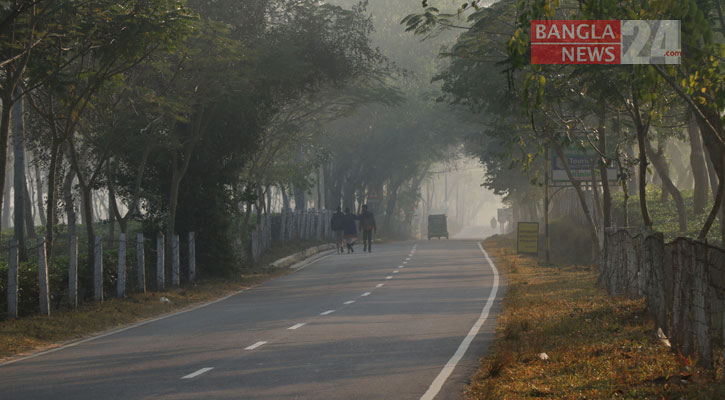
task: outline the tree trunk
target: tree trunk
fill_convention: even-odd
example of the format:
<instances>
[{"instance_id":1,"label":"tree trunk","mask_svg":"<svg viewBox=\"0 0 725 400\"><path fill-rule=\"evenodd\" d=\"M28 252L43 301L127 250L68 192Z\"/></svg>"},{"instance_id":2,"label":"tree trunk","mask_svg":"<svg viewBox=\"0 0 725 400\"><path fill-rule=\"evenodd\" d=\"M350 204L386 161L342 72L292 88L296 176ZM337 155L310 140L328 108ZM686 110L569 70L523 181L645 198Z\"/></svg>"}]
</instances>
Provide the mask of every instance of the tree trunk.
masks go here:
<instances>
[{"instance_id":1,"label":"tree trunk","mask_svg":"<svg viewBox=\"0 0 725 400\"><path fill-rule=\"evenodd\" d=\"M6 183L7 158L11 113L12 105L11 92L2 97L2 109L0 113L0 180L0 187L5 191ZM0 193L0 202L4 201L4 193ZM3 204L0 204L0 212L6 213L3 207ZM0 230L0 240L2 237L2 233ZM3 215L0 215L0 220L2 220Z\"/></svg>"},{"instance_id":2,"label":"tree trunk","mask_svg":"<svg viewBox=\"0 0 725 400\"><path fill-rule=\"evenodd\" d=\"M24 187L25 197L24 195L25 207L25 219L26 231L29 238L33 239L37 239L37 235L35 231L35 226L34 219L32 211L32 204L27 182L25 182Z\"/></svg>"},{"instance_id":3,"label":"tree trunk","mask_svg":"<svg viewBox=\"0 0 725 400\"><path fill-rule=\"evenodd\" d=\"M386 208L385 213L385 221L384 225L387 233L392 232L392 223L398 196L398 192L401 185L401 183L395 182L388 189L388 196Z\"/></svg>"},{"instance_id":4,"label":"tree trunk","mask_svg":"<svg viewBox=\"0 0 725 400\"><path fill-rule=\"evenodd\" d=\"M61 141L55 133L51 142L50 161L47 177L48 187L47 197L48 199L46 207L46 239L47 243L46 250L49 258L51 258L54 239L54 231L56 203L56 177L58 165L58 159L60 152ZM88 240L94 240L90 236ZM89 245L89 248L94 247Z\"/></svg>"},{"instance_id":5,"label":"tree trunk","mask_svg":"<svg viewBox=\"0 0 725 400\"><path fill-rule=\"evenodd\" d=\"M293 189L293 193L295 202L295 211L306 211L306 195L305 190L295 185Z\"/></svg>"},{"instance_id":6,"label":"tree trunk","mask_svg":"<svg viewBox=\"0 0 725 400\"><path fill-rule=\"evenodd\" d=\"M591 213L587 204L585 196L580 186L579 182L575 180L568 165L568 161L560 145L554 144L554 148L565 169L567 176L572 184L579 200L580 205L584 213L586 219L594 254L594 261L598 261L600 254L598 234Z\"/></svg>"},{"instance_id":7,"label":"tree trunk","mask_svg":"<svg viewBox=\"0 0 725 400\"><path fill-rule=\"evenodd\" d=\"M6 229L11 227L11 213L12 181L12 163L6 170L6 177L4 185L4 201L2 205L2 228Z\"/></svg>"},{"instance_id":8,"label":"tree trunk","mask_svg":"<svg viewBox=\"0 0 725 400\"><path fill-rule=\"evenodd\" d=\"M285 188L284 184L279 184L278 187L282 196L283 200L283 211L286 211L285 212L290 209L290 204L289 197Z\"/></svg>"},{"instance_id":9,"label":"tree trunk","mask_svg":"<svg viewBox=\"0 0 725 400\"><path fill-rule=\"evenodd\" d=\"M657 185L661 187L660 203L666 203L669 196L674 197L674 193L670 192L671 186L664 183L665 179L670 181L674 187L670 173L670 169L664 155L664 140L660 139L657 144L657 150L655 153L651 147L651 143L647 143L649 152L647 156L651 159L657 158L661 167L660 169L656 168L654 176L657 178Z\"/></svg>"},{"instance_id":10,"label":"tree trunk","mask_svg":"<svg viewBox=\"0 0 725 400\"><path fill-rule=\"evenodd\" d=\"M180 185L182 178L181 174L177 172L176 163L175 161L172 176L171 185L169 195L169 213L166 224L167 226L165 249L166 247L166 262L169 270L171 270L172 252L172 241L175 234L175 220L178 204L178 196Z\"/></svg>"},{"instance_id":11,"label":"tree trunk","mask_svg":"<svg viewBox=\"0 0 725 400\"><path fill-rule=\"evenodd\" d=\"M645 128L641 126L637 126L637 135L639 151L639 198L640 210L644 225L651 228L653 224L647 207L646 190L647 166L648 164L646 152L647 145L646 144L646 132Z\"/></svg>"},{"instance_id":12,"label":"tree trunk","mask_svg":"<svg viewBox=\"0 0 725 400\"><path fill-rule=\"evenodd\" d=\"M603 212L603 227L606 228L611 227L612 217L611 211L612 207L612 198L609 183L609 179L607 171L608 157L604 157L603 162L599 162L599 169L603 192L602 200ZM599 141L598 145L601 152L607 155L606 124L606 102L603 96L600 98L599 113Z\"/></svg>"},{"instance_id":13,"label":"tree trunk","mask_svg":"<svg viewBox=\"0 0 725 400\"><path fill-rule=\"evenodd\" d=\"M73 182L75 178L75 171L71 168L69 168L64 180L63 190L64 198L64 202L67 218L68 232L70 237L76 235L76 223L75 202L73 196Z\"/></svg>"},{"instance_id":14,"label":"tree trunk","mask_svg":"<svg viewBox=\"0 0 725 400\"><path fill-rule=\"evenodd\" d=\"M41 225L46 226L46 218L44 209L43 194L43 185L42 176L39 165L36 160L34 167L36 179L36 188L37 204L38 214L40 221Z\"/></svg>"},{"instance_id":15,"label":"tree trunk","mask_svg":"<svg viewBox=\"0 0 725 400\"><path fill-rule=\"evenodd\" d=\"M675 203L678 213L679 230L682 234L687 231L687 216L684 201L678 188L673 183L669 177L665 158L664 158L663 154L655 153L650 144L647 144L646 149L655 168L659 174L663 185L663 191L666 190L672 197Z\"/></svg>"},{"instance_id":16,"label":"tree trunk","mask_svg":"<svg viewBox=\"0 0 725 400\"><path fill-rule=\"evenodd\" d=\"M695 215L703 213L707 203L709 190L708 185L708 180L707 167L699 131L696 121L696 117L693 115L688 122L687 127L687 131L689 136L691 149L690 159L690 163L693 174L694 182L693 205L693 211Z\"/></svg>"},{"instance_id":17,"label":"tree trunk","mask_svg":"<svg viewBox=\"0 0 725 400\"><path fill-rule=\"evenodd\" d=\"M23 99L22 97L13 103L12 112L13 127L12 131L13 137L13 154L14 164L13 168L14 206L14 215L13 220L15 241L17 239L19 246L19 259L22 262L27 260L27 255L25 239L25 185L26 181L25 172L25 143Z\"/></svg>"},{"instance_id":18,"label":"tree trunk","mask_svg":"<svg viewBox=\"0 0 725 400\"><path fill-rule=\"evenodd\" d=\"M95 265L94 250L94 245L93 245L95 238L93 222L93 208L92 210L93 197L92 188L89 186L80 185L80 189L83 209L82 212L86 220L85 226L88 240L87 255L89 261L89 265Z\"/></svg>"},{"instance_id":19,"label":"tree trunk","mask_svg":"<svg viewBox=\"0 0 725 400\"><path fill-rule=\"evenodd\" d=\"M716 196L719 189L719 183L718 174L716 169L711 159L709 152L705 151L704 152L707 168L708 176L710 187L714 196Z\"/></svg>"},{"instance_id":20,"label":"tree trunk","mask_svg":"<svg viewBox=\"0 0 725 400\"><path fill-rule=\"evenodd\" d=\"M112 206L110 201L116 200L111 198L110 193L108 196L108 210L107 214L108 228L108 240L109 248L113 248L115 244L115 219L111 211Z\"/></svg>"}]
</instances>

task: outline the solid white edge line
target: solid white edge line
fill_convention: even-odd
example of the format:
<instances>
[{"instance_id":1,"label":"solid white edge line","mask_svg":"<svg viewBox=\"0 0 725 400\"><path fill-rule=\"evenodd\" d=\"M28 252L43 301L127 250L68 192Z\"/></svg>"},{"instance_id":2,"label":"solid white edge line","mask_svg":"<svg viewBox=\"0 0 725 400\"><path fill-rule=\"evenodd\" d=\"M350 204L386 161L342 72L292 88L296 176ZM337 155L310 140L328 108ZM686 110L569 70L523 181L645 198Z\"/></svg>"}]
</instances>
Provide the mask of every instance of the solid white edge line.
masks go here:
<instances>
[{"instance_id":1,"label":"solid white edge line","mask_svg":"<svg viewBox=\"0 0 725 400\"><path fill-rule=\"evenodd\" d=\"M420 400L432 400L439 393L446 381L462 358L473 340L480 330L480 329L487 319L497 295L499 284L499 273L494 263L479 242L478 247L482 252L491 268L494 276L493 285L491 292L478 320L475 323L454 354L431 384L427 391L423 395Z\"/></svg>"},{"instance_id":2,"label":"solid white edge line","mask_svg":"<svg viewBox=\"0 0 725 400\"><path fill-rule=\"evenodd\" d=\"M330 310L320 313L321 316L325 316L333 313L337 310Z\"/></svg>"},{"instance_id":3,"label":"solid white edge line","mask_svg":"<svg viewBox=\"0 0 725 400\"><path fill-rule=\"evenodd\" d=\"M292 326L286 329L291 330L295 330L302 327L306 325L306 323L299 323L297 324Z\"/></svg>"},{"instance_id":4,"label":"solid white edge line","mask_svg":"<svg viewBox=\"0 0 725 400\"><path fill-rule=\"evenodd\" d=\"M0 362L0 367L41 356L53 353L62 350L74 347L92 341L106 337L159 321L203 308L226 300L253 288L254 286L232 293L224 297L205 303L201 304L169 314L154 318L104 333L64 345L59 346L54 348L8 361ZM295 271L301 270L308 266L316 263L330 256L331 254L313 260L309 263L300 268L296 269Z\"/></svg>"},{"instance_id":5,"label":"solid white edge line","mask_svg":"<svg viewBox=\"0 0 725 400\"><path fill-rule=\"evenodd\" d=\"M266 341L260 341L256 343L245 348L245 350L254 350L258 348L267 343Z\"/></svg>"},{"instance_id":6,"label":"solid white edge line","mask_svg":"<svg viewBox=\"0 0 725 400\"><path fill-rule=\"evenodd\" d=\"M192 373L181 378L179 379L191 379L210 371L215 368L211 367L206 367L208 368L203 368L196 371Z\"/></svg>"}]
</instances>

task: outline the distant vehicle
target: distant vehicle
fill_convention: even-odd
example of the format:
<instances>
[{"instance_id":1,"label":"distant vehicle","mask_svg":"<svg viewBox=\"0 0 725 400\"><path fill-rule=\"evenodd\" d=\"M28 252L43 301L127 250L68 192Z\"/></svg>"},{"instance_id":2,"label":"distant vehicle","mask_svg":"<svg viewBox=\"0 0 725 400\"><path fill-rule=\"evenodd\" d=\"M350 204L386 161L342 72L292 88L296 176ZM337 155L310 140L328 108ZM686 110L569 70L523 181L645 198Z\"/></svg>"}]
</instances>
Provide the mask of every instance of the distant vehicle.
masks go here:
<instances>
[{"instance_id":1,"label":"distant vehicle","mask_svg":"<svg viewBox=\"0 0 725 400\"><path fill-rule=\"evenodd\" d=\"M436 237L439 239L442 237L449 238L449 234L447 230L447 218L445 214L439 214L435 215L429 215L428 220L428 237L429 241L432 237Z\"/></svg>"}]
</instances>

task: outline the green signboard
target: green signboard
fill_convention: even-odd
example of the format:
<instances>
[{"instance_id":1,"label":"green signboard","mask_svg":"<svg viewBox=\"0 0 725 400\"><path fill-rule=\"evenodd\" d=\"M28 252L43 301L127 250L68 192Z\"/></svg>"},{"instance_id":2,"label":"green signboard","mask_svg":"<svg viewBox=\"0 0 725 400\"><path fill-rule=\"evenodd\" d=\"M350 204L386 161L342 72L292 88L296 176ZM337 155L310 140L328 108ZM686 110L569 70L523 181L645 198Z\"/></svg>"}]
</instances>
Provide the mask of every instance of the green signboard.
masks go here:
<instances>
[{"instance_id":1,"label":"green signboard","mask_svg":"<svg viewBox=\"0 0 725 400\"><path fill-rule=\"evenodd\" d=\"M581 182L592 182L592 166L594 169L596 181L600 181L601 177L599 171L599 161L602 157L592 149L585 150L577 146L569 146L564 151L564 155L566 159L574 180ZM566 172L565 165L559 157L553 151L551 177L552 182L569 182L569 178ZM607 177L610 182L616 182L618 177L618 172L616 167L612 161L607 167Z\"/></svg>"}]
</instances>

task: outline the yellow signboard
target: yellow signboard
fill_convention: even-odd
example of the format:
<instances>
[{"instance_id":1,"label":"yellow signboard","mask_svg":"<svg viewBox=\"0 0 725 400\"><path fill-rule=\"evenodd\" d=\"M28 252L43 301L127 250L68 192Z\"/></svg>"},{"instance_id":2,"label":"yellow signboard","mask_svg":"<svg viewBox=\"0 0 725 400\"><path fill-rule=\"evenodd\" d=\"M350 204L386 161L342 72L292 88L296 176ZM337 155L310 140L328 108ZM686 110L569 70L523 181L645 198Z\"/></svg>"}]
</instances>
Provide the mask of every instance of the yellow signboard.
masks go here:
<instances>
[{"instance_id":1,"label":"yellow signboard","mask_svg":"<svg viewBox=\"0 0 725 400\"><path fill-rule=\"evenodd\" d=\"M539 224L536 222L518 222L517 239L517 253L534 254L538 254L538 244Z\"/></svg>"}]
</instances>

